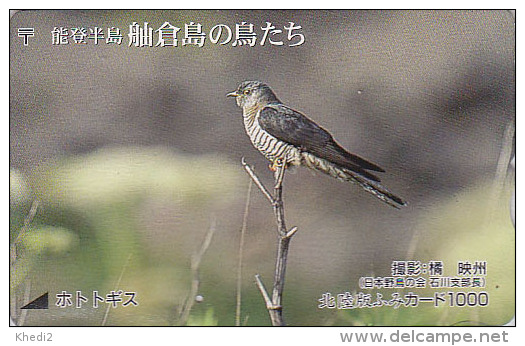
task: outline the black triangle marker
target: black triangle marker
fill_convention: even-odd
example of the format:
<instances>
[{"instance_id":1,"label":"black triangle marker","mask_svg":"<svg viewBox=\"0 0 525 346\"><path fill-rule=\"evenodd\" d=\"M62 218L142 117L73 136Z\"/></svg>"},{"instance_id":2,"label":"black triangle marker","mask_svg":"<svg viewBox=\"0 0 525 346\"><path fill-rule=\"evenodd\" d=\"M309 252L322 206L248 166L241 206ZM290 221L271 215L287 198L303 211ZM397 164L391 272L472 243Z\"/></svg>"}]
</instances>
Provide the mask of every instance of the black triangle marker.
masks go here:
<instances>
[{"instance_id":1,"label":"black triangle marker","mask_svg":"<svg viewBox=\"0 0 525 346\"><path fill-rule=\"evenodd\" d=\"M21 307L21 309L47 309L49 308L48 301L48 292L47 292L42 295L25 305L26 306Z\"/></svg>"}]
</instances>

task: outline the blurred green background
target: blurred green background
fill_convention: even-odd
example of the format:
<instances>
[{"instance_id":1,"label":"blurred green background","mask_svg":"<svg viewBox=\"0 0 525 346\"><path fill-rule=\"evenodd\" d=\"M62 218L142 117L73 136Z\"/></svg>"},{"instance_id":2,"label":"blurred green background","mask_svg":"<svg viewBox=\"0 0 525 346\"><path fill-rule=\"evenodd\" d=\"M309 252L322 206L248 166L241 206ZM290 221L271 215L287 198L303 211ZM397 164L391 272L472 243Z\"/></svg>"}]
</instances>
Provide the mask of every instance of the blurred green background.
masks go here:
<instances>
[{"instance_id":1,"label":"blurred green background","mask_svg":"<svg viewBox=\"0 0 525 346\"><path fill-rule=\"evenodd\" d=\"M244 131L240 109L224 95L245 79L265 80L285 103L303 112L330 131L342 146L381 165L387 172L381 176L386 186L410 202L403 210L392 209L357 188L301 168L286 174L284 195L287 223L300 229L291 243L284 299L286 322L290 325L494 325L507 323L515 312L515 236L509 213L509 200L514 187L514 174L506 168L515 146L515 19L509 11L25 11L16 13L10 20L10 176L11 318L23 325L234 325L239 242L249 180L239 162L243 155L269 187L273 179L264 158L252 147ZM491 303L485 308L435 308L423 304L418 308L317 309L322 293L360 292L358 281L361 276L389 276L392 260L444 261L446 276L455 276L457 261L487 261L486 287ZM129 24L146 22L155 30L167 21L180 28L191 21L201 23L205 32L217 24L253 23L260 40L260 27L271 21L278 29L292 21L301 26L306 42L299 47L214 45L207 41L203 47L128 47ZM271 286L276 245L275 220L265 198L254 188L251 193L243 260L241 321L244 326L271 324L253 276L259 272L267 286ZM124 35L122 45L51 45L53 27L87 27L119 27ZM188 317L181 321L181 312L188 301L192 280L191 262L211 226L215 231L199 267L199 295L204 299L193 304ZM137 293L138 306L92 309L91 295L94 289L105 295L116 288ZM81 309L55 307L56 293L80 291L90 299ZM50 293L50 310L20 310L21 306L45 292ZM35 27L35 35L25 47L16 33L19 27ZM423 289L416 292L430 296L435 290Z\"/></svg>"}]
</instances>

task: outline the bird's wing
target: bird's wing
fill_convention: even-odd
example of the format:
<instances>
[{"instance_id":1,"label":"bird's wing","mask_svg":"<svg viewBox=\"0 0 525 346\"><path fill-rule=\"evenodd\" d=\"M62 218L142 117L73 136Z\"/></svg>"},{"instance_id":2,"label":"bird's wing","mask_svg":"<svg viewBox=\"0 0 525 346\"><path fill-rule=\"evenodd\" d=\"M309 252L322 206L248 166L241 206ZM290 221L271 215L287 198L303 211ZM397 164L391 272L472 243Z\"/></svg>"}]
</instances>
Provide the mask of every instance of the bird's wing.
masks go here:
<instances>
[{"instance_id":1,"label":"bird's wing","mask_svg":"<svg viewBox=\"0 0 525 346\"><path fill-rule=\"evenodd\" d=\"M290 108L280 104L273 104L267 106L261 110L259 117L259 125L267 132L278 139L295 146L314 155L353 171L375 181L380 181L379 178L364 170L370 170L380 172L385 172L382 168L358 156L348 152L338 144L334 140L330 133L302 114Z\"/></svg>"}]
</instances>

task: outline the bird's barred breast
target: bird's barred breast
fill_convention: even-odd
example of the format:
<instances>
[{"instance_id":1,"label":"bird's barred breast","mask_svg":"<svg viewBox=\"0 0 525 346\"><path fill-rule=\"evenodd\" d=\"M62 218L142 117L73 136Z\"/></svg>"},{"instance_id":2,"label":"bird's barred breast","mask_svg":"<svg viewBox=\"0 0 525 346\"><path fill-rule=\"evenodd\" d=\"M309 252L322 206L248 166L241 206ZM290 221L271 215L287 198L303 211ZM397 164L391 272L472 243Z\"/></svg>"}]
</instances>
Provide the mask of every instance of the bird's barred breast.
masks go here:
<instances>
[{"instance_id":1,"label":"bird's barred breast","mask_svg":"<svg viewBox=\"0 0 525 346\"><path fill-rule=\"evenodd\" d=\"M250 139L255 148L259 150L268 160L273 161L278 158L285 159L289 163L293 163L300 158L300 153L298 149L293 146L282 141L276 138L261 128L256 117L244 117L245 128Z\"/></svg>"}]
</instances>

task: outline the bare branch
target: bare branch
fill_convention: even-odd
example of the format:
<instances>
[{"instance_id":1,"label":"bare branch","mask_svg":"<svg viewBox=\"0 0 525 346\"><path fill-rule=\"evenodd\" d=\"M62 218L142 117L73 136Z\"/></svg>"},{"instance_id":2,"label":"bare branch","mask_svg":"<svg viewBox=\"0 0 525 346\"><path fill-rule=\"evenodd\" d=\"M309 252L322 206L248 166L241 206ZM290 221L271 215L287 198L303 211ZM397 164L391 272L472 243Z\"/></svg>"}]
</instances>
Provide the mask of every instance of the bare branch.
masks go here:
<instances>
[{"instance_id":1,"label":"bare branch","mask_svg":"<svg viewBox=\"0 0 525 346\"><path fill-rule=\"evenodd\" d=\"M267 188L265 187L257 176L254 172L252 167L245 162L244 156L241 160L241 162L245 170L246 170L250 177L265 196L269 201L272 205L273 204L275 203L274 199L271 195Z\"/></svg>"},{"instance_id":2,"label":"bare branch","mask_svg":"<svg viewBox=\"0 0 525 346\"><path fill-rule=\"evenodd\" d=\"M298 228L295 226L293 227L287 232L285 236L288 238L290 238L297 232Z\"/></svg>"},{"instance_id":3,"label":"bare branch","mask_svg":"<svg viewBox=\"0 0 525 346\"><path fill-rule=\"evenodd\" d=\"M290 240L297 231L297 227L293 227L288 231L286 227L284 212L284 206L282 196L282 191L286 165L284 162L280 162L277 166L274 176L274 192L273 197L269 192L260 182L260 180L243 158L242 163L245 169L252 179L267 198L271 202L276 220L278 237L278 245L274 275L274 280L271 299L265 288L259 275L256 275L256 283L263 297L273 326L283 326L285 325L282 313L282 300L289 245Z\"/></svg>"},{"instance_id":4,"label":"bare branch","mask_svg":"<svg viewBox=\"0 0 525 346\"><path fill-rule=\"evenodd\" d=\"M281 163L278 167L275 173L275 180L276 182L274 188L277 189L281 189L284 177L285 169L286 168L284 163Z\"/></svg>"}]
</instances>

